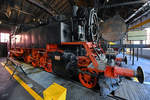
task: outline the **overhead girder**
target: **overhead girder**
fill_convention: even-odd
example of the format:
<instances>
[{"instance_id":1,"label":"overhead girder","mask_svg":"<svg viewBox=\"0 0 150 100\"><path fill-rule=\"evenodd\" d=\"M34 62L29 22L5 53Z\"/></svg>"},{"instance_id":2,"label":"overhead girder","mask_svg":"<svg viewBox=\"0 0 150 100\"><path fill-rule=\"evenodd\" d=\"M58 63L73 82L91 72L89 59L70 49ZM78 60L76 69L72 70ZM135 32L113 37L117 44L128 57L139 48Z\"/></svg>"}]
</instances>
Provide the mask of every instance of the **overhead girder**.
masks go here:
<instances>
[{"instance_id":1,"label":"overhead girder","mask_svg":"<svg viewBox=\"0 0 150 100\"><path fill-rule=\"evenodd\" d=\"M133 18L138 14L143 11L145 11L150 8L150 1L147 2L135 12L124 21L127 22L131 20Z\"/></svg>"},{"instance_id":2,"label":"overhead girder","mask_svg":"<svg viewBox=\"0 0 150 100\"><path fill-rule=\"evenodd\" d=\"M54 11L56 10L51 7L50 8L50 9L46 7L38 1L38 2L35 0L26 0L29 2L39 7L40 8L41 8L51 15L51 16L55 16L57 13L57 11Z\"/></svg>"},{"instance_id":3,"label":"overhead girder","mask_svg":"<svg viewBox=\"0 0 150 100\"><path fill-rule=\"evenodd\" d=\"M111 8L121 6L125 6L129 5L140 4L141 3L142 4L146 2L147 1L141 1L143 0L139 1L134 1L128 2L118 3L110 5L105 5L98 8Z\"/></svg>"},{"instance_id":4,"label":"overhead girder","mask_svg":"<svg viewBox=\"0 0 150 100\"><path fill-rule=\"evenodd\" d=\"M131 27L127 30L129 31L133 29L137 28L144 25L148 23L150 23L150 19L148 19L144 21Z\"/></svg>"}]
</instances>

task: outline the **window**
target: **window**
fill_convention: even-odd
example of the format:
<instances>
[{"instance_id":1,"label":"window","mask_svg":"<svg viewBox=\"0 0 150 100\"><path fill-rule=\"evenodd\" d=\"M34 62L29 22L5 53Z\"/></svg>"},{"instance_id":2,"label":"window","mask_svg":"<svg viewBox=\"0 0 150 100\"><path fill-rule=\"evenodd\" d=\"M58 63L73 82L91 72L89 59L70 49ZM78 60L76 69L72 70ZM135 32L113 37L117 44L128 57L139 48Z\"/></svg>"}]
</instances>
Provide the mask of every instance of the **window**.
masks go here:
<instances>
[{"instance_id":1,"label":"window","mask_svg":"<svg viewBox=\"0 0 150 100\"><path fill-rule=\"evenodd\" d=\"M8 42L9 40L9 33L0 33L0 42Z\"/></svg>"}]
</instances>

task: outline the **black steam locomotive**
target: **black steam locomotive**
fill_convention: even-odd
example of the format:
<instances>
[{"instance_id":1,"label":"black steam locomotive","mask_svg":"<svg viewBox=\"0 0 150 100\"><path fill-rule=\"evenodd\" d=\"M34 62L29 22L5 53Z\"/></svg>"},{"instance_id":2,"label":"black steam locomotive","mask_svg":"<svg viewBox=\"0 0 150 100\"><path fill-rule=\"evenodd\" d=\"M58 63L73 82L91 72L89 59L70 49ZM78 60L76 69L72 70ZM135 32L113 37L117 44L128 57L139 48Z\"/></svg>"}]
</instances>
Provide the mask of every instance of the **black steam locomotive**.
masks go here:
<instances>
[{"instance_id":1,"label":"black steam locomotive","mask_svg":"<svg viewBox=\"0 0 150 100\"><path fill-rule=\"evenodd\" d=\"M74 7L73 15L70 19L59 21L50 21L49 24L45 25L23 32L16 34L11 37L11 45L10 56L19 60L23 59L27 63L31 63L35 67L40 67L44 68L48 72L53 72L66 77L70 77L77 76L82 85L88 88L93 88L98 84L100 88L100 95L107 95L111 93L116 90L120 81L120 76L133 77L137 77L140 82L143 83L143 75L142 68L138 67L137 71L121 67L120 66L120 62L127 62L126 58L116 58L117 52L113 50L115 49L109 48L108 41L116 41L121 39L124 35L127 29L125 24L122 18L117 15L113 17L102 23L101 24L100 19L97 15L97 11L93 8L82 8ZM114 24L117 26L115 28Z\"/></svg>"}]
</instances>

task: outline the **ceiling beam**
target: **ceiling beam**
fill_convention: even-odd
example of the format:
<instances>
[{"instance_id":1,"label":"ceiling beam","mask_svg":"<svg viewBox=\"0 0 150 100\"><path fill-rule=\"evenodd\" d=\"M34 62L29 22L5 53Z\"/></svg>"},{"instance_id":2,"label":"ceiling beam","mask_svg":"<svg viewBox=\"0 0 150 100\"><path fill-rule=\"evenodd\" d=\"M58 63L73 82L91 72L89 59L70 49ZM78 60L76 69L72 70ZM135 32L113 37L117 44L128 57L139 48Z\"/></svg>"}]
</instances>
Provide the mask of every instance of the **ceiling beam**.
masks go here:
<instances>
[{"instance_id":1,"label":"ceiling beam","mask_svg":"<svg viewBox=\"0 0 150 100\"><path fill-rule=\"evenodd\" d=\"M150 19L148 19L144 21L131 27L127 30L129 31L139 27L144 25L150 23Z\"/></svg>"},{"instance_id":2,"label":"ceiling beam","mask_svg":"<svg viewBox=\"0 0 150 100\"><path fill-rule=\"evenodd\" d=\"M71 6L75 5L75 4L74 0L68 0L68 1Z\"/></svg>"},{"instance_id":3,"label":"ceiling beam","mask_svg":"<svg viewBox=\"0 0 150 100\"><path fill-rule=\"evenodd\" d=\"M146 3L135 12L124 21L127 22L129 21L139 13L143 11L144 9L144 12L146 8L147 10L150 6L150 1L149 1Z\"/></svg>"},{"instance_id":4,"label":"ceiling beam","mask_svg":"<svg viewBox=\"0 0 150 100\"><path fill-rule=\"evenodd\" d=\"M46 7L42 4L34 0L26 0L31 3L44 10L49 14L52 16L53 16L57 15L53 13L52 10L55 12L55 10L54 9L50 7L52 9L50 9Z\"/></svg>"},{"instance_id":5,"label":"ceiling beam","mask_svg":"<svg viewBox=\"0 0 150 100\"><path fill-rule=\"evenodd\" d=\"M129 2L119 3L110 5L106 5L99 7L102 8L110 8L122 6L126 6L131 5L138 4L142 3L140 4L146 3L146 1L141 0L139 1L133 1Z\"/></svg>"},{"instance_id":6,"label":"ceiling beam","mask_svg":"<svg viewBox=\"0 0 150 100\"><path fill-rule=\"evenodd\" d=\"M131 22L128 24L134 23L139 20L143 18L143 17L148 15L149 13L150 15L150 10L147 11L140 16L136 18Z\"/></svg>"}]
</instances>

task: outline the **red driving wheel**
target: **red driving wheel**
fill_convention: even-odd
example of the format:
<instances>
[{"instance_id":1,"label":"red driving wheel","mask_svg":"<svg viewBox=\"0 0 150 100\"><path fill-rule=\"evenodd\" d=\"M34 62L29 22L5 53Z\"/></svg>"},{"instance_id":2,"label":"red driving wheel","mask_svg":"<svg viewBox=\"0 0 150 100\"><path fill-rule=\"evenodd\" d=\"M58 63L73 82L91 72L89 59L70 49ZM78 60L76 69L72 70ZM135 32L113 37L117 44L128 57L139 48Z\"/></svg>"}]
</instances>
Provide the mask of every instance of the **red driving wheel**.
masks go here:
<instances>
[{"instance_id":1,"label":"red driving wheel","mask_svg":"<svg viewBox=\"0 0 150 100\"><path fill-rule=\"evenodd\" d=\"M37 67L37 65L35 61L32 61L32 65L33 67Z\"/></svg>"},{"instance_id":2,"label":"red driving wheel","mask_svg":"<svg viewBox=\"0 0 150 100\"><path fill-rule=\"evenodd\" d=\"M79 79L82 85L88 88L92 88L96 86L97 82L97 78L96 77L92 77L92 76L86 73L79 73ZM90 71L86 68L82 68L84 69L80 69L84 72L87 72L92 74L93 73L95 72L88 72Z\"/></svg>"},{"instance_id":3,"label":"red driving wheel","mask_svg":"<svg viewBox=\"0 0 150 100\"><path fill-rule=\"evenodd\" d=\"M26 58L26 62L29 63L31 63L32 59L31 61L32 58L29 54Z\"/></svg>"},{"instance_id":4,"label":"red driving wheel","mask_svg":"<svg viewBox=\"0 0 150 100\"><path fill-rule=\"evenodd\" d=\"M32 65L35 67L41 66L40 65L40 54L39 53L35 53L38 51L34 52L34 55L32 55L33 57Z\"/></svg>"},{"instance_id":5,"label":"red driving wheel","mask_svg":"<svg viewBox=\"0 0 150 100\"><path fill-rule=\"evenodd\" d=\"M45 66L45 71L50 72L52 72L52 62L49 58L47 61L47 66Z\"/></svg>"},{"instance_id":6,"label":"red driving wheel","mask_svg":"<svg viewBox=\"0 0 150 100\"><path fill-rule=\"evenodd\" d=\"M46 57L42 56L40 59L40 67L41 67L45 68L46 64Z\"/></svg>"}]
</instances>

